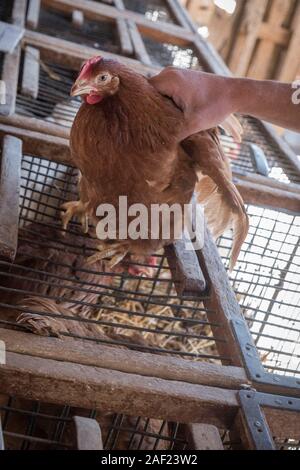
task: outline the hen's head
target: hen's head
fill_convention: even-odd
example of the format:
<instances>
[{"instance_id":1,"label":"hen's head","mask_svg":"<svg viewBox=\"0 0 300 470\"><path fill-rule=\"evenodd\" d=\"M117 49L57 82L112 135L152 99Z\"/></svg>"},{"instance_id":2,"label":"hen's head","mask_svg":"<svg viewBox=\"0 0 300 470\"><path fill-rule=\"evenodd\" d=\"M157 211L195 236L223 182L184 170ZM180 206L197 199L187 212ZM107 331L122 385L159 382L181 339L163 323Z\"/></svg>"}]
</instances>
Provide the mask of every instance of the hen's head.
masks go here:
<instances>
[{"instance_id":1,"label":"hen's head","mask_svg":"<svg viewBox=\"0 0 300 470\"><path fill-rule=\"evenodd\" d=\"M77 96L82 95L85 102L91 105L99 103L104 97L114 95L119 89L120 80L113 67L113 61L103 59L101 56L97 56L90 59L84 63L76 80L71 90L71 96Z\"/></svg>"}]
</instances>

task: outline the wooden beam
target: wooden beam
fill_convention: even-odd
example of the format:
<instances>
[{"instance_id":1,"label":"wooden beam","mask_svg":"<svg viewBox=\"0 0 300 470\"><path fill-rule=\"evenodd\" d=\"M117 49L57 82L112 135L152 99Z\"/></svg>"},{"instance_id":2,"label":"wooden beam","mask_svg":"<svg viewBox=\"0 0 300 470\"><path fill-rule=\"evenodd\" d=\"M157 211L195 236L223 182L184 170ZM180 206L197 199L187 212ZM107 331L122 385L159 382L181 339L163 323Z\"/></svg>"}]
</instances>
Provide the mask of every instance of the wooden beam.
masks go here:
<instances>
[{"instance_id":1,"label":"wooden beam","mask_svg":"<svg viewBox=\"0 0 300 470\"><path fill-rule=\"evenodd\" d=\"M40 55L39 50L33 47L27 45L25 48L23 70L21 89L21 93L26 96L36 99L38 95L39 87L40 64L39 63L40 59Z\"/></svg>"},{"instance_id":2,"label":"wooden beam","mask_svg":"<svg viewBox=\"0 0 300 470\"><path fill-rule=\"evenodd\" d=\"M0 52L5 53L11 54L16 48L20 42L24 34L24 29L18 26L0 21Z\"/></svg>"},{"instance_id":3,"label":"wooden beam","mask_svg":"<svg viewBox=\"0 0 300 470\"><path fill-rule=\"evenodd\" d=\"M134 52L138 60L142 62L144 64L151 66L152 62L150 57L147 51L143 41L140 33L135 23L131 20L127 20L128 28L132 43L133 44Z\"/></svg>"},{"instance_id":4,"label":"wooden beam","mask_svg":"<svg viewBox=\"0 0 300 470\"><path fill-rule=\"evenodd\" d=\"M288 17L290 13L292 5L292 2L286 2L286 0L273 0L270 5L270 9L266 20L272 32L272 36L267 37L260 40L255 50L249 67L247 73L248 76L256 79L270 79L273 77L277 62L277 41L273 40L276 33L279 26L280 27ZM257 36L259 37L260 30L259 28Z\"/></svg>"},{"instance_id":5,"label":"wooden beam","mask_svg":"<svg viewBox=\"0 0 300 470\"><path fill-rule=\"evenodd\" d=\"M136 24L140 32L156 40L168 42L179 45L186 45L190 43L194 40L194 33L174 24L157 21L156 22L149 20L143 15L127 10L118 10L117 8L107 5L88 0L77 0L76 4L76 8L84 13L86 18L94 20L105 18L116 21L117 18L121 18L131 20ZM43 4L50 6L60 11L71 13L74 8L74 0L42 0Z\"/></svg>"},{"instance_id":6,"label":"wooden beam","mask_svg":"<svg viewBox=\"0 0 300 470\"><path fill-rule=\"evenodd\" d=\"M12 136L5 136L2 143L2 156L1 163L0 186L0 258L13 262L17 251L19 216L19 200L21 180L22 141Z\"/></svg>"},{"instance_id":7,"label":"wooden beam","mask_svg":"<svg viewBox=\"0 0 300 470\"><path fill-rule=\"evenodd\" d=\"M239 389L242 385L248 383L247 378L243 369L229 366L222 366L205 362L196 362L171 356L155 355L123 348L94 344L89 341L76 341L38 336L27 333L0 328L0 340L5 342L7 351L45 359L58 360L123 372L148 377L156 377L162 379L216 387L221 387L225 389Z\"/></svg>"},{"instance_id":8,"label":"wooden beam","mask_svg":"<svg viewBox=\"0 0 300 470\"><path fill-rule=\"evenodd\" d=\"M203 422L227 429L231 424L238 410L238 403L235 391L179 382L147 377L73 363L33 357L27 355L8 352L6 365L0 365L0 392L22 398L91 409L95 409L135 416L145 416L152 418L183 422Z\"/></svg>"},{"instance_id":9,"label":"wooden beam","mask_svg":"<svg viewBox=\"0 0 300 470\"><path fill-rule=\"evenodd\" d=\"M69 139L70 133L70 129L66 127L55 124L41 119L24 116L16 114L10 116L0 116L0 123L7 125L25 129L33 131L39 133L43 133L49 135L56 136L60 137L64 139Z\"/></svg>"},{"instance_id":10,"label":"wooden beam","mask_svg":"<svg viewBox=\"0 0 300 470\"><path fill-rule=\"evenodd\" d=\"M0 123L0 135L2 139L7 134L12 135L22 140L23 144L23 153L35 156L41 157L61 163L72 165L68 141L59 137L47 135L3 124Z\"/></svg>"},{"instance_id":11,"label":"wooden beam","mask_svg":"<svg viewBox=\"0 0 300 470\"><path fill-rule=\"evenodd\" d=\"M187 18L177 0L165 0L165 2L169 9L172 15L175 19L178 24L184 28L190 31L191 31L191 27L190 23Z\"/></svg>"},{"instance_id":12,"label":"wooden beam","mask_svg":"<svg viewBox=\"0 0 300 470\"><path fill-rule=\"evenodd\" d=\"M18 46L15 51L11 54L6 54L4 58L3 65L1 80L5 83L6 91L6 95L5 104L0 105L0 117L1 115L5 116L13 114L15 111L15 107L18 81L20 60L20 47Z\"/></svg>"},{"instance_id":13,"label":"wooden beam","mask_svg":"<svg viewBox=\"0 0 300 470\"><path fill-rule=\"evenodd\" d=\"M260 206L268 207L280 210L288 211L296 213L300 213L300 187L294 192L273 188L275 187L252 183L235 178L234 183L241 194L245 203L248 203Z\"/></svg>"},{"instance_id":14,"label":"wooden beam","mask_svg":"<svg viewBox=\"0 0 300 470\"><path fill-rule=\"evenodd\" d=\"M83 61L88 59L93 56L100 54L102 57L119 61L132 68L138 72L146 76L151 76L161 70L159 67L143 65L137 60L100 50L73 43L72 42L56 38L32 31L26 30L24 38L24 44L29 44L40 49L40 52L42 60L52 60L57 63L76 69L79 69Z\"/></svg>"},{"instance_id":15,"label":"wooden beam","mask_svg":"<svg viewBox=\"0 0 300 470\"><path fill-rule=\"evenodd\" d=\"M227 341L223 343L218 342L217 347L220 354L230 359L231 365L241 367L243 364L240 348L233 333L231 325L232 320L244 320L240 307L231 286L224 266L220 257L216 246L207 227L204 234L204 245L203 249L197 252L202 270L204 271L205 277L208 283L209 293L209 298L204 300L203 302L208 311L207 315L210 321L221 324L220 328L212 326L212 331L217 338L221 336ZM211 310L214 314L210 315Z\"/></svg>"},{"instance_id":16,"label":"wooden beam","mask_svg":"<svg viewBox=\"0 0 300 470\"><path fill-rule=\"evenodd\" d=\"M118 37L119 35L120 46L122 54L127 55L132 55L133 53L133 48L131 39L126 20L119 18L115 21L117 21Z\"/></svg>"},{"instance_id":17,"label":"wooden beam","mask_svg":"<svg viewBox=\"0 0 300 470\"><path fill-rule=\"evenodd\" d=\"M40 12L41 0L29 0L27 14L26 23L27 27L34 29L36 29L38 25L39 17Z\"/></svg>"},{"instance_id":18,"label":"wooden beam","mask_svg":"<svg viewBox=\"0 0 300 470\"><path fill-rule=\"evenodd\" d=\"M73 416L73 432L75 440L75 448L78 450L103 450L103 446L102 435L100 427L98 423L95 419L85 418L87 417Z\"/></svg>"},{"instance_id":19,"label":"wooden beam","mask_svg":"<svg viewBox=\"0 0 300 470\"><path fill-rule=\"evenodd\" d=\"M204 451L213 450L224 450L223 444L221 439L219 430L214 426L206 424L191 424L186 426L187 439L190 445L190 448L194 450Z\"/></svg>"},{"instance_id":20,"label":"wooden beam","mask_svg":"<svg viewBox=\"0 0 300 470\"><path fill-rule=\"evenodd\" d=\"M229 59L229 68L237 75L246 75L248 71L250 61L257 42L258 32L262 23L268 3L268 0L253 0L250 2L247 1L242 21L240 25L238 36L236 37L235 44Z\"/></svg>"},{"instance_id":21,"label":"wooden beam","mask_svg":"<svg viewBox=\"0 0 300 470\"><path fill-rule=\"evenodd\" d=\"M300 58L299 54L300 46L300 3L298 2L297 10L296 10L293 22L292 29L292 35L290 43L281 69L279 75L279 79L285 82L294 81L297 77L298 72L300 72Z\"/></svg>"},{"instance_id":22,"label":"wooden beam","mask_svg":"<svg viewBox=\"0 0 300 470\"><path fill-rule=\"evenodd\" d=\"M12 54L6 54L4 58L2 70L1 80L5 81L6 89L6 104L0 106L0 115L9 115L15 113L15 106L17 91L18 80L20 59L21 52L21 48L22 47L18 46ZM22 0L15 0L12 11L12 23L18 27L23 28L25 23L26 3Z\"/></svg>"},{"instance_id":23,"label":"wooden beam","mask_svg":"<svg viewBox=\"0 0 300 470\"><path fill-rule=\"evenodd\" d=\"M182 239L177 241L172 244L165 247L165 251L172 274L172 278L177 292L179 296L192 295L197 295L200 297L206 291L206 282L198 261L197 256L193 248L186 250L186 243L191 245L191 241L184 235Z\"/></svg>"}]
</instances>

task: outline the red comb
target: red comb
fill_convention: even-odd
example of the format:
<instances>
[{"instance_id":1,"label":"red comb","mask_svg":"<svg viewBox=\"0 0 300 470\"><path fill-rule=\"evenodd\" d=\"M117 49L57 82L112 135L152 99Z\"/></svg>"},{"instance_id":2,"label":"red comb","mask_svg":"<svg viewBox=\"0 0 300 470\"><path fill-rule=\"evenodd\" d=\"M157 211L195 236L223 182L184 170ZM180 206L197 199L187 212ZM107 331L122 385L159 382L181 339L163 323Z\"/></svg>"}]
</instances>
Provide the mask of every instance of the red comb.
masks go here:
<instances>
[{"instance_id":1,"label":"red comb","mask_svg":"<svg viewBox=\"0 0 300 470\"><path fill-rule=\"evenodd\" d=\"M83 66L81 70L78 78L83 78L90 74L92 70L94 65L100 62L103 58L100 56L95 56L87 61Z\"/></svg>"}]
</instances>

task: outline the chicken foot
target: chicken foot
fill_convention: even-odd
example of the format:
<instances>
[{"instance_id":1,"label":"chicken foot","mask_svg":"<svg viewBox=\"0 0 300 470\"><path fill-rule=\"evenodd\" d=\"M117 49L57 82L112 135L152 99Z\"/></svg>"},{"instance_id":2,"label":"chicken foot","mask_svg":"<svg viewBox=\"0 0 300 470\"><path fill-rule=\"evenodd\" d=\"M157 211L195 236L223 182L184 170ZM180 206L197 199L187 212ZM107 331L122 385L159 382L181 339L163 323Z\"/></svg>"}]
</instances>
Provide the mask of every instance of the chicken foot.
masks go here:
<instances>
[{"instance_id":1,"label":"chicken foot","mask_svg":"<svg viewBox=\"0 0 300 470\"><path fill-rule=\"evenodd\" d=\"M106 267L110 269L114 267L120 263L125 258L128 253L128 244L125 242L121 242L119 243L115 243L110 246L106 243L102 243L97 246L98 252L91 256L87 259L88 264L94 264L94 263L104 259L109 258L109 260L106 264Z\"/></svg>"},{"instance_id":2,"label":"chicken foot","mask_svg":"<svg viewBox=\"0 0 300 470\"><path fill-rule=\"evenodd\" d=\"M64 211L61 216L64 231L66 231L69 223L73 216L78 217L82 227L83 233L88 233L89 227L89 221L87 211L87 203L80 201L72 201L64 203L61 207Z\"/></svg>"}]
</instances>

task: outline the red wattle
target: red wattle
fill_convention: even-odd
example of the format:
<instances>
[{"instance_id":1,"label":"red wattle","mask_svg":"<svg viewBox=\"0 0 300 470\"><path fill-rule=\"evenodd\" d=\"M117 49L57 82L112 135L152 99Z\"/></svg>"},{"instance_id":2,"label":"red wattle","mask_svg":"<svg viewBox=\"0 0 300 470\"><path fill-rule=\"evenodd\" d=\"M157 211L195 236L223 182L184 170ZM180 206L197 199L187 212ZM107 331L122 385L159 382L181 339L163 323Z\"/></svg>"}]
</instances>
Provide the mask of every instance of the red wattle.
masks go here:
<instances>
[{"instance_id":1,"label":"red wattle","mask_svg":"<svg viewBox=\"0 0 300 470\"><path fill-rule=\"evenodd\" d=\"M102 96L94 94L91 94L86 97L86 102L91 105L99 103L103 98Z\"/></svg>"}]
</instances>

